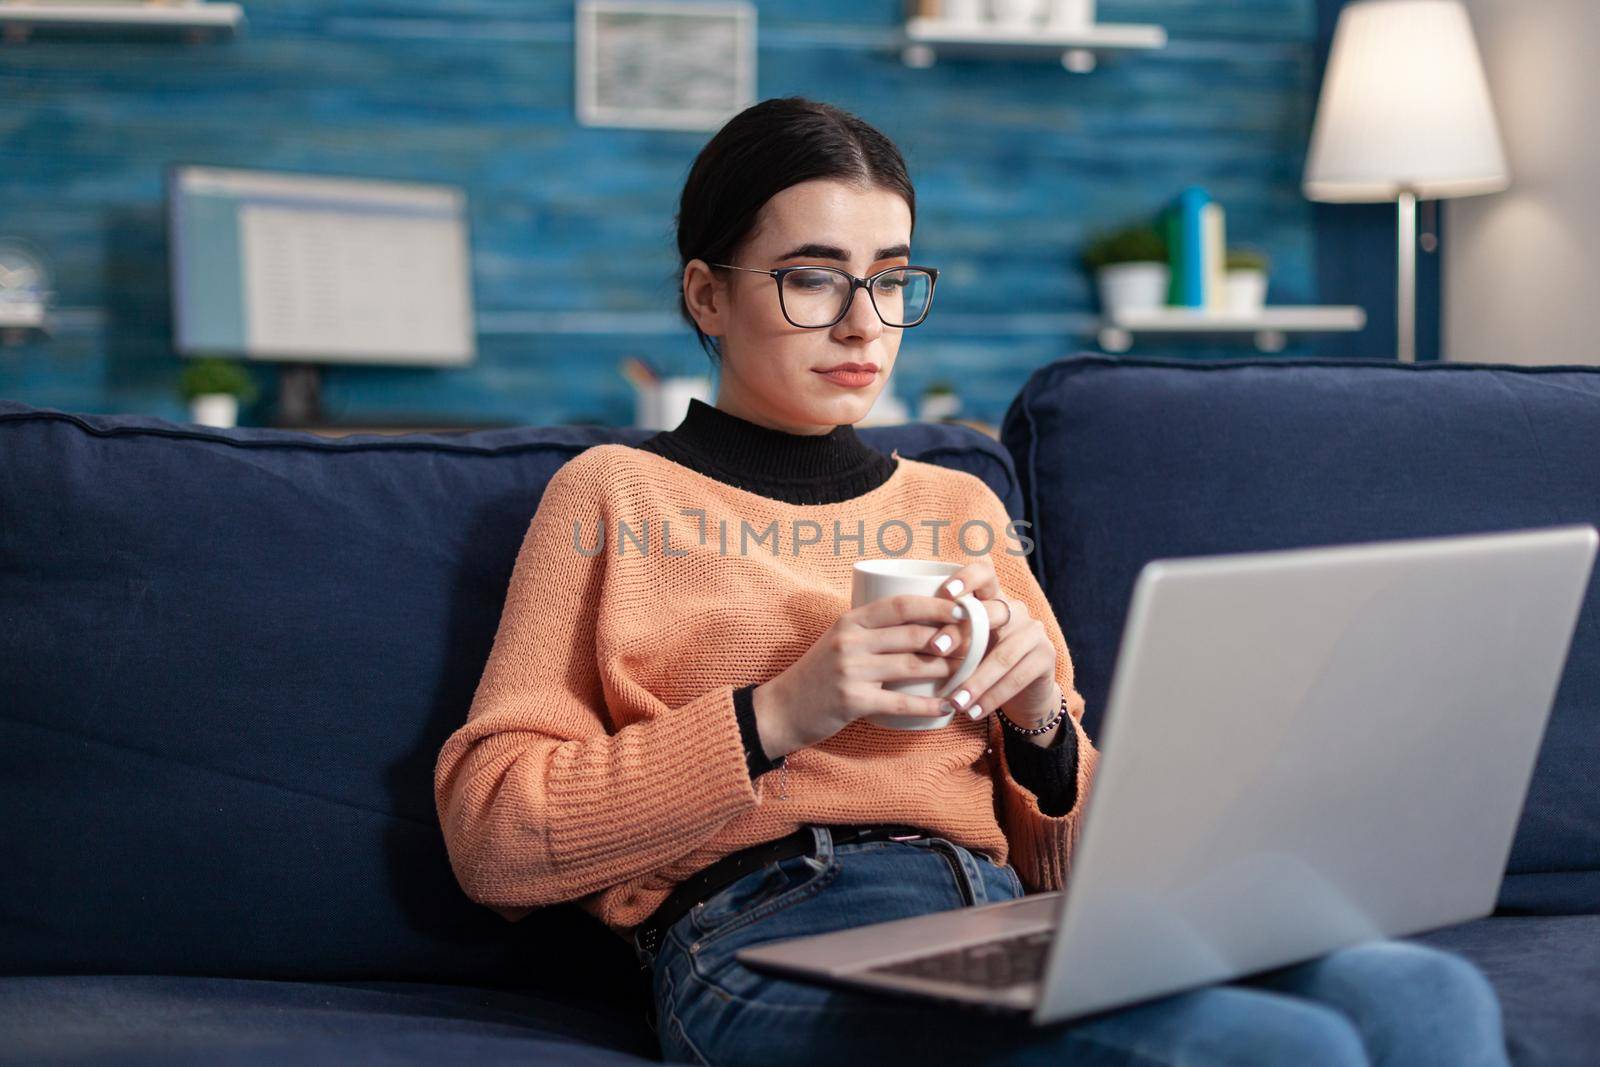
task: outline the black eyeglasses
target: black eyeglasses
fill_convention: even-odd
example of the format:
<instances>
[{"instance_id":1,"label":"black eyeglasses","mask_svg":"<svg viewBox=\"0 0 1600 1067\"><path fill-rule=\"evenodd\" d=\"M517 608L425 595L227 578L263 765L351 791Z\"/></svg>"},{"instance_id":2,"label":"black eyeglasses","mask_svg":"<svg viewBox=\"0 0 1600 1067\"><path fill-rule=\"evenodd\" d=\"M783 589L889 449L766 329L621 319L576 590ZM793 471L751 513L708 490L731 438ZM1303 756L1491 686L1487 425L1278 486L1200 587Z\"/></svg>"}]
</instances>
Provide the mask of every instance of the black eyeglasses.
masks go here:
<instances>
[{"instance_id":1,"label":"black eyeglasses","mask_svg":"<svg viewBox=\"0 0 1600 1067\"><path fill-rule=\"evenodd\" d=\"M775 279L780 297L780 308L787 321L800 328L827 328L837 323L847 314L857 288L866 288L876 313L886 326L909 329L921 323L929 311L939 270L930 267L914 266L891 267L864 278L853 276L841 268L808 265L763 270L713 262L712 266L769 275Z\"/></svg>"}]
</instances>

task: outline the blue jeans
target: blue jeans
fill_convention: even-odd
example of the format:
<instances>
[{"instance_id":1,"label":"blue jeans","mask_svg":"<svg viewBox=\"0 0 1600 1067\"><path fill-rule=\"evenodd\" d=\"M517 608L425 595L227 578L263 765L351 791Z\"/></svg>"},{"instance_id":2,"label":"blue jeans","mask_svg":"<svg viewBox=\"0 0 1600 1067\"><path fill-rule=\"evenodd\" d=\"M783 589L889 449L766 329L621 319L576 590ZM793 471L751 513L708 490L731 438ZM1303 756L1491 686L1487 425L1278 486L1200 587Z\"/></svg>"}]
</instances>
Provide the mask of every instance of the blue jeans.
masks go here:
<instances>
[{"instance_id":1,"label":"blue jeans","mask_svg":"<svg viewBox=\"0 0 1600 1067\"><path fill-rule=\"evenodd\" d=\"M1347 947L1309 961L1046 1026L933 1002L794 981L753 970L734 959L735 950L748 945L1023 896L1017 872L943 838L834 845L827 827L815 825L812 852L771 863L731 883L687 912L668 930L651 962L661 1050L667 1062L771 1066L845 1061L880 1064L1133 1065L1385 1065L1471 1067L1507 1064L1499 1000L1481 970L1454 952L1390 938Z\"/></svg>"}]
</instances>

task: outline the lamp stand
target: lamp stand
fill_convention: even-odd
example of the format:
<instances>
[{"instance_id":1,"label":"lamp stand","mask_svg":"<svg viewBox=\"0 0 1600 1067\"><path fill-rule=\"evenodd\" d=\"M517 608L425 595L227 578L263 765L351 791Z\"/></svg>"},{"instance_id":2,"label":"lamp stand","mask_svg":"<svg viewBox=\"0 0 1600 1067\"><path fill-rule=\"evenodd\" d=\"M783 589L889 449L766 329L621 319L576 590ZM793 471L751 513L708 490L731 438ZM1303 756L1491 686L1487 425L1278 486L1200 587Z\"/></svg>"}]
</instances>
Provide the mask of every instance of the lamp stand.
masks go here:
<instances>
[{"instance_id":1,"label":"lamp stand","mask_svg":"<svg viewBox=\"0 0 1600 1067\"><path fill-rule=\"evenodd\" d=\"M1416 194L1409 189L1401 189L1398 200L1398 226L1397 360L1408 363L1415 362L1416 224Z\"/></svg>"}]
</instances>

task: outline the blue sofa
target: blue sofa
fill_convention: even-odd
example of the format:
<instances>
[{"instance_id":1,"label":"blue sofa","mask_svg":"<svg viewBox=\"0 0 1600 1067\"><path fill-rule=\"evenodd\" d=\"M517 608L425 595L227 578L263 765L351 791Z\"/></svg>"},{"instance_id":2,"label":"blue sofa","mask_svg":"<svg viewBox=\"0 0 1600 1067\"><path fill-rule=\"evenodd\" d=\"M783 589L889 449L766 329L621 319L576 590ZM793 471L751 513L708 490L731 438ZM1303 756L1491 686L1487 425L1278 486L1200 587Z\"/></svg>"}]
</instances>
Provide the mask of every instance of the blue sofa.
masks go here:
<instances>
[{"instance_id":1,"label":"blue sofa","mask_svg":"<svg viewBox=\"0 0 1600 1067\"><path fill-rule=\"evenodd\" d=\"M628 946L570 903L539 910L515 925L464 898L449 869L432 801L431 775L441 742L462 721L492 641L514 557L547 478L567 459L597 442L643 440L648 430L558 427L336 440L265 428L211 429L138 416L76 414L0 400L0 871L0 1058L6 1062L179 1063L631 1063L660 1059L646 1020L649 987ZM1039 541L1033 560L1064 628L1096 735L1132 581L1148 559L1600 520L1600 370L1311 360L1186 361L1075 355L1037 370L1011 404L998 442L961 425L863 428L869 444L983 476ZM1417 936L1474 958L1500 989L1517 1065L1600 1063L1600 788L1600 653L1594 596L1586 601L1494 916Z\"/></svg>"}]
</instances>

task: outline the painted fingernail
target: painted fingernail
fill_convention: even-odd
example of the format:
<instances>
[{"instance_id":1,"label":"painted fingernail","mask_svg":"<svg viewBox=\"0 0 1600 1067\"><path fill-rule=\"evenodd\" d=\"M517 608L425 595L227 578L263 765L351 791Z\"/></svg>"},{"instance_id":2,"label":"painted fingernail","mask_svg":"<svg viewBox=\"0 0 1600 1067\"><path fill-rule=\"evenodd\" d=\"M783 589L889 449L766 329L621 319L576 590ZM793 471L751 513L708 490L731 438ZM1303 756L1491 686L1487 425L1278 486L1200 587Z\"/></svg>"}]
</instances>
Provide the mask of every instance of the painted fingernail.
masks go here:
<instances>
[{"instance_id":1,"label":"painted fingernail","mask_svg":"<svg viewBox=\"0 0 1600 1067\"><path fill-rule=\"evenodd\" d=\"M955 709L948 698L943 698L939 706L942 713L952 713Z\"/></svg>"},{"instance_id":2,"label":"painted fingernail","mask_svg":"<svg viewBox=\"0 0 1600 1067\"><path fill-rule=\"evenodd\" d=\"M979 718L983 714L981 705L974 704L968 711L969 718L975 720Z\"/></svg>"},{"instance_id":3,"label":"painted fingernail","mask_svg":"<svg viewBox=\"0 0 1600 1067\"><path fill-rule=\"evenodd\" d=\"M966 614L964 607L960 605L955 605L952 610L953 615L956 620L965 620Z\"/></svg>"},{"instance_id":4,"label":"painted fingernail","mask_svg":"<svg viewBox=\"0 0 1600 1067\"><path fill-rule=\"evenodd\" d=\"M963 689L958 691L950 698L956 707L964 707L967 701L971 699L970 693L967 690Z\"/></svg>"},{"instance_id":5,"label":"painted fingernail","mask_svg":"<svg viewBox=\"0 0 1600 1067\"><path fill-rule=\"evenodd\" d=\"M959 595L964 587L964 583L959 579L951 579L946 585L946 589L952 596Z\"/></svg>"},{"instance_id":6,"label":"painted fingernail","mask_svg":"<svg viewBox=\"0 0 1600 1067\"><path fill-rule=\"evenodd\" d=\"M947 634L942 634L933 642L941 653L948 652L953 643L952 637Z\"/></svg>"}]
</instances>

